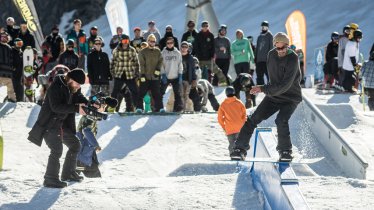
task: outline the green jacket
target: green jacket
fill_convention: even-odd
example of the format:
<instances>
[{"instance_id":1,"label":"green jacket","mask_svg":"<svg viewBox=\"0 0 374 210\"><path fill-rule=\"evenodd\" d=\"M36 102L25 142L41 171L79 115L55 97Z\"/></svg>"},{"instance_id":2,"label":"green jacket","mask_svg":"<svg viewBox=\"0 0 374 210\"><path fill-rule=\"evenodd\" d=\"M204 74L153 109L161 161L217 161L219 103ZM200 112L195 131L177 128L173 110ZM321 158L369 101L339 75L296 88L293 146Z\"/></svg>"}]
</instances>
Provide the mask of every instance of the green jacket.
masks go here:
<instances>
[{"instance_id":1,"label":"green jacket","mask_svg":"<svg viewBox=\"0 0 374 210\"><path fill-rule=\"evenodd\" d=\"M234 63L236 64L246 62L254 62L254 55L251 47L247 38L242 38L244 39L236 39L231 45L231 53L234 57Z\"/></svg>"},{"instance_id":2,"label":"green jacket","mask_svg":"<svg viewBox=\"0 0 374 210\"><path fill-rule=\"evenodd\" d=\"M138 57L141 77L143 74L147 80L158 80L160 79L160 75L155 75L155 70L161 71L161 67L163 63L163 58L159 49L155 48L152 49L148 47L139 51Z\"/></svg>"}]
</instances>

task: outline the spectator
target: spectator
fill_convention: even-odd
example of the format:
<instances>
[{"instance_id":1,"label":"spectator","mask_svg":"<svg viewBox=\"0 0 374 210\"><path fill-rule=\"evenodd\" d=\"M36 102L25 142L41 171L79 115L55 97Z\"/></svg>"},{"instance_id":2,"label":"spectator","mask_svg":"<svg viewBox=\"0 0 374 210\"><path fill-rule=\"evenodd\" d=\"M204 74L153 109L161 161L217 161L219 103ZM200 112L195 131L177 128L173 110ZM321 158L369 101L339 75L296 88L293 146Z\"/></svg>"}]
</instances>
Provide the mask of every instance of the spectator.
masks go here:
<instances>
[{"instance_id":1,"label":"spectator","mask_svg":"<svg viewBox=\"0 0 374 210\"><path fill-rule=\"evenodd\" d=\"M112 49L112 50L116 48L120 42L121 36L122 38L123 28L119 26L118 26L116 30L117 34L113 36L110 42L110 49Z\"/></svg>"},{"instance_id":2,"label":"spectator","mask_svg":"<svg viewBox=\"0 0 374 210\"><path fill-rule=\"evenodd\" d=\"M14 91L12 82L13 70L13 63L12 48L7 44L9 41L9 37L8 33L4 32L0 34L1 39L0 42L0 87L2 86L6 86L7 88L7 95L8 101L12 102L16 102L16 96Z\"/></svg>"},{"instance_id":3,"label":"spectator","mask_svg":"<svg viewBox=\"0 0 374 210\"><path fill-rule=\"evenodd\" d=\"M86 33L80 28L82 27L82 23L80 19L75 19L73 23L74 25L74 29L71 30L67 37L68 40L71 39L74 41L74 50L78 55L79 58L78 67L82 69L85 69L85 56L89 53L87 40Z\"/></svg>"},{"instance_id":4,"label":"spectator","mask_svg":"<svg viewBox=\"0 0 374 210\"><path fill-rule=\"evenodd\" d=\"M250 66L249 61L254 62L254 58L253 54L252 49L249 42L247 38L244 37L244 32L240 29L239 28L236 32L236 39L237 40L233 41L231 48L234 59L235 69L237 76L242 73L250 73Z\"/></svg>"},{"instance_id":5,"label":"spectator","mask_svg":"<svg viewBox=\"0 0 374 210\"><path fill-rule=\"evenodd\" d=\"M141 43L145 42L146 41L143 37L142 35L141 37L141 28L139 27L135 27L134 30L134 38L130 43L130 45L136 49L137 53L142 49L141 47Z\"/></svg>"},{"instance_id":6,"label":"spectator","mask_svg":"<svg viewBox=\"0 0 374 210\"><path fill-rule=\"evenodd\" d=\"M343 86L344 90L348 92L353 93L357 92L356 88L353 87L355 83L355 79L353 77L355 72L358 73L361 67L361 63L359 63L359 42L360 44L362 38L362 34L361 30L357 29L353 34L353 38L347 42L344 53L343 68L344 73Z\"/></svg>"},{"instance_id":7,"label":"spectator","mask_svg":"<svg viewBox=\"0 0 374 210\"><path fill-rule=\"evenodd\" d=\"M325 59L326 57L326 62L324 66L324 72L325 76L324 80L325 88L328 89L334 84L334 79L338 80L338 51L339 45L338 47L339 36L338 32L333 32L331 35L331 40L327 46Z\"/></svg>"},{"instance_id":8,"label":"spectator","mask_svg":"<svg viewBox=\"0 0 374 210\"><path fill-rule=\"evenodd\" d=\"M22 50L23 42L21 39L17 38L14 41L14 45L12 48L13 64L13 68L14 70L12 80L13 86L16 96L16 102L20 102L24 100L24 95L23 76L23 52Z\"/></svg>"},{"instance_id":9,"label":"spectator","mask_svg":"<svg viewBox=\"0 0 374 210\"><path fill-rule=\"evenodd\" d=\"M252 94L250 94L250 91L254 85L254 83L252 77L249 73L240 73L237 77L233 83L233 86L235 90L235 95L239 100L240 98L240 92L243 91L244 91L246 100L245 105L246 108L250 108L254 106L256 106L256 95Z\"/></svg>"},{"instance_id":10,"label":"spectator","mask_svg":"<svg viewBox=\"0 0 374 210\"><path fill-rule=\"evenodd\" d=\"M20 31L18 37L19 38L23 41L23 45L22 50L26 50L24 49L28 46L31 46L31 48L35 48L35 41L34 37L29 31L27 27L27 24L24 20L20 25Z\"/></svg>"},{"instance_id":11,"label":"spectator","mask_svg":"<svg viewBox=\"0 0 374 210\"><path fill-rule=\"evenodd\" d=\"M15 25L15 21L13 17L8 17L6 20L7 28L6 26L6 31L9 35L11 39L10 39L8 44L11 46L15 45L14 44L14 42L12 42L16 39L14 38L18 38L20 30L20 27Z\"/></svg>"},{"instance_id":12,"label":"spectator","mask_svg":"<svg viewBox=\"0 0 374 210\"><path fill-rule=\"evenodd\" d=\"M195 22L191 20L187 23L188 30L182 35L182 37L181 42L186 41L192 45L193 47L194 42L196 39L198 33L195 28ZM190 54L195 55L195 52L193 48Z\"/></svg>"},{"instance_id":13,"label":"spectator","mask_svg":"<svg viewBox=\"0 0 374 210\"><path fill-rule=\"evenodd\" d=\"M45 38L45 42L49 44L48 45L50 49L51 55L51 59L50 57L49 62L55 62L58 58L61 53L64 52L65 44L64 45L64 40L62 36L59 32L59 29L57 25L54 25L52 28L51 34L50 34ZM43 52L43 56L45 53L46 52Z\"/></svg>"},{"instance_id":14,"label":"spectator","mask_svg":"<svg viewBox=\"0 0 374 210\"><path fill-rule=\"evenodd\" d=\"M159 43L160 48L161 52L166 46L166 42L168 38L168 37L172 37L174 40L174 46L178 51L179 49L179 45L178 40L173 34L173 30L171 25L167 25L165 30L165 34L163 38L161 39Z\"/></svg>"},{"instance_id":15,"label":"spectator","mask_svg":"<svg viewBox=\"0 0 374 210\"><path fill-rule=\"evenodd\" d=\"M268 82L269 80L267 66L267 57L270 50L273 49L273 36L271 32L269 30L269 25L268 21L263 21L261 24L261 33L258 37L257 39L256 50L254 57L255 57L257 80L257 85L263 85L264 83L264 75L266 75Z\"/></svg>"},{"instance_id":16,"label":"spectator","mask_svg":"<svg viewBox=\"0 0 374 210\"><path fill-rule=\"evenodd\" d=\"M218 35L215 39L214 41L215 51L215 62L217 65L222 71L226 79L226 84L230 86L230 80L228 74L229 69L230 65L231 53L231 43L230 39L226 36L227 32L227 26L225 25L221 25L219 30L218 31ZM215 74L215 76L213 80L213 85L218 85L218 78Z\"/></svg>"},{"instance_id":17,"label":"spectator","mask_svg":"<svg viewBox=\"0 0 374 210\"><path fill-rule=\"evenodd\" d=\"M182 79L183 77L182 90L182 96L181 94L183 105L183 110L185 110L186 111L190 93L191 89L196 89L197 85L197 81L195 69L195 62L192 55L191 54L188 49L189 49L189 45L187 41L183 41L181 45L181 51L183 68L183 72Z\"/></svg>"},{"instance_id":18,"label":"spectator","mask_svg":"<svg viewBox=\"0 0 374 210\"><path fill-rule=\"evenodd\" d=\"M199 101L201 105L201 111L203 112L207 112L208 110L206 106L207 104L208 99L214 111L218 111L220 106L215 96L214 89L214 88L208 81L204 79L200 79L198 82L197 88L197 92L199 96Z\"/></svg>"},{"instance_id":19,"label":"spectator","mask_svg":"<svg viewBox=\"0 0 374 210\"><path fill-rule=\"evenodd\" d=\"M156 37L156 43L157 47L159 44L159 40L160 42L161 36L159 30L157 29L155 25L156 25L155 21L149 21L148 23L148 27L149 27L147 32L146 33L145 32L143 36L145 40L148 40L148 36L152 34ZM161 48L160 50L162 50Z\"/></svg>"},{"instance_id":20,"label":"spectator","mask_svg":"<svg viewBox=\"0 0 374 210\"><path fill-rule=\"evenodd\" d=\"M66 48L68 48L59 56L58 61L59 64L62 64L69 68L70 70L74 69L78 67L79 58L77 54L75 53L74 48L74 40L70 39L69 39L66 44Z\"/></svg>"},{"instance_id":21,"label":"spectator","mask_svg":"<svg viewBox=\"0 0 374 210\"><path fill-rule=\"evenodd\" d=\"M345 49L346 45L349 40L350 30L351 30L349 25L345 25L343 29L343 34L340 36L338 46L338 59L339 77L339 84L342 88L343 84L344 76L343 65Z\"/></svg>"},{"instance_id":22,"label":"spectator","mask_svg":"<svg viewBox=\"0 0 374 210\"><path fill-rule=\"evenodd\" d=\"M372 51L370 55L370 56L369 60L364 63L361 70L362 76L362 81L365 88L365 92L368 96L368 105L370 110L373 111L374 111L374 51Z\"/></svg>"},{"instance_id":23,"label":"spectator","mask_svg":"<svg viewBox=\"0 0 374 210\"><path fill-rule=\"evenodd\" d=\"M105 46L104 41L102 37L98 35L98 28L97 26L93 26L92 28L91 26L90 33L90 37L88 39L88 47L90 51L94 50L94 46L96 38L102 39L101 40L102 45L101 47L103 48Z\"/></svg>"}]
</instances>

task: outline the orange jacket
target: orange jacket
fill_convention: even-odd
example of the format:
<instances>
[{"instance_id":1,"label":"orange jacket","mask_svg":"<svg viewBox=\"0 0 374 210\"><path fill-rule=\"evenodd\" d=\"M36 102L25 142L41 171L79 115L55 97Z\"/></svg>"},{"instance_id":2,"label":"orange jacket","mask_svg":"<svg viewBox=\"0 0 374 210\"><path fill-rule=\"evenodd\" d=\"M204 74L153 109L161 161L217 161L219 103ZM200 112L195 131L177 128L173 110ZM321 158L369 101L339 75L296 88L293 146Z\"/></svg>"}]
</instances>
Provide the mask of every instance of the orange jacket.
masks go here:
<instances>
[{"instance_id":1,"label":"orange jacket","mask_svg":"<svg viewBox=\"0 0 374 210\"><path fill-rule=\"evenodd\" d=\"M235 97L229 97L224 100L224 101L220 106L218 112L218 121L221 126L225 131L227 136L228 135L238 133L242 127L246 120L246 110L244 105L240 100Z\"/></svg>"}]
</instances>

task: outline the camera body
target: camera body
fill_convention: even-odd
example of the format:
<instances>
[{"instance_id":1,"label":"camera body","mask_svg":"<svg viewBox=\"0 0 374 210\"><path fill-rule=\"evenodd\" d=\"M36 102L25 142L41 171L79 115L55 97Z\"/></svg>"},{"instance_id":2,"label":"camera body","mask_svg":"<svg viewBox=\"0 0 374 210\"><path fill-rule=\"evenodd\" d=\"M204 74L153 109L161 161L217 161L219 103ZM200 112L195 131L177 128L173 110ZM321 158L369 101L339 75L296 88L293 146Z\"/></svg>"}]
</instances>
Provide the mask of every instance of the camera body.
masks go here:
<instances>
[{"instance_id":1,"label":"camera body","mask_svg":"<svg viewBox=\"0 0 374 210\"><path fill-rule=\"evenodd\" d=\"M102 113L98 111L98 108L93 105L97 105L100 107L105 104L106 104L106 99L105 95L101 92L98 92L98 93L94 95L89 97L89 101L88 101L87 105L82 107L84 111L90 119L101 121L99 120L106 120L108 116L106 113Z\"/></svg>"}]
</instances>

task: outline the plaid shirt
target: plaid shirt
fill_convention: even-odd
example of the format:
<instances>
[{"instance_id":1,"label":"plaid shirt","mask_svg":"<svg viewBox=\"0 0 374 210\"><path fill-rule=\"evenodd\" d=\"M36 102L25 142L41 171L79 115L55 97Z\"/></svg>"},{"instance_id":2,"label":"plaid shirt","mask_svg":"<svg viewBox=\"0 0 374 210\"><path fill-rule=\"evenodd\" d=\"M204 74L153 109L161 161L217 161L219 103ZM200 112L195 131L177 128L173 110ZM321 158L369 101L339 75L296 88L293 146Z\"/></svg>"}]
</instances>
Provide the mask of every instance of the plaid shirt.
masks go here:
<instances>
[{"instance_id":1,"label":"plaid shirt","mask_svg":"<svg viewBox=\"0 0 374 210\"><path fill-rule=\"evenodd\" d=\"M373 60L369 60L364 63L361 70L363 82L364 82L364 87L367 88L374 88L374 62Z\"/></svg>"},{"instance_id":2,"label":"plaid shirt","mask_svg":"<svg viewBox=\"0 0 374 210\"><path fill-rule=\"evenodd\" d=\"M134 78L139 76L139 66L138 57L135 48L129 46L129 48L125 50L121 49L119 45L113 52L113 56L111 64L110 71L114 78L134 79Z\"/></svg>"}]
</instances>

